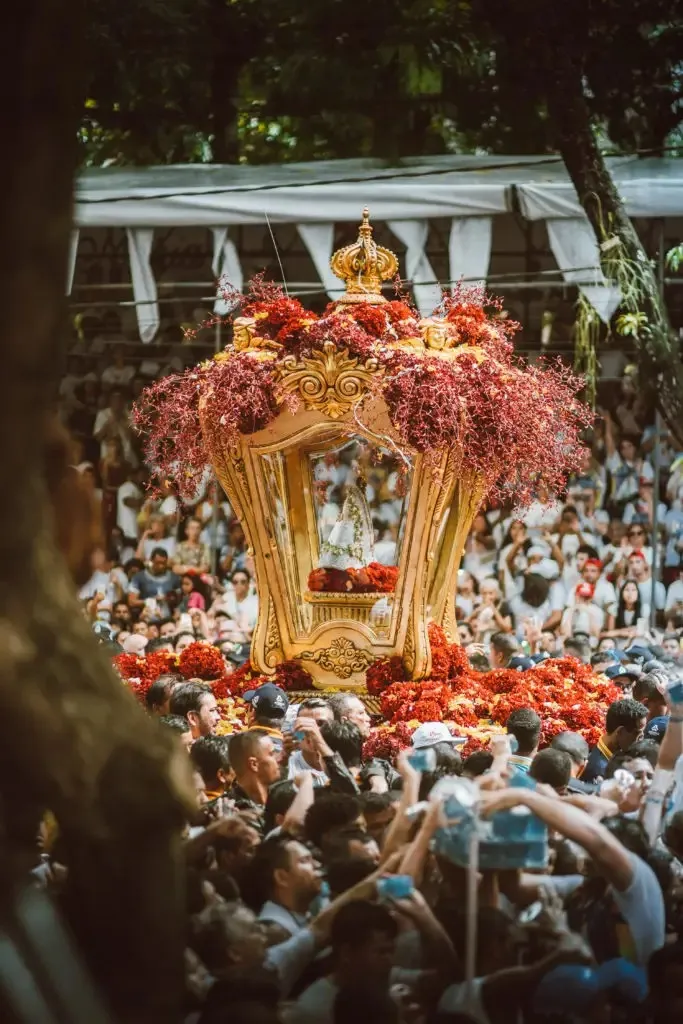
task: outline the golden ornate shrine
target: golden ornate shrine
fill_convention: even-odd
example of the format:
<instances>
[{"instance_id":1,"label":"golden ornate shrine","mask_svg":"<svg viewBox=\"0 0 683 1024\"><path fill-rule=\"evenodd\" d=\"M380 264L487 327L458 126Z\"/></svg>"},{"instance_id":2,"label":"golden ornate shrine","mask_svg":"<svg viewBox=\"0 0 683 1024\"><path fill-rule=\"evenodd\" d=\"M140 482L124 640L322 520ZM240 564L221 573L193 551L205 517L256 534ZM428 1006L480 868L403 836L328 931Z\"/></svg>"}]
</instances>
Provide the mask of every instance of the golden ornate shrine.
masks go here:
<instances>
[{"instance_id":1,"label":"golden ornate shrine","mask_svg":"<svg viewBox=\"0 0 683 1024\"><path fill-rule=\"evenodd\" d=\"M450 640L457 640L454 603L456 577L465 539L486 491L482 477L460 471L460 454L454 447L430 461L398 440L378 385L385 371L379 358L361 359L330 338L307 356L285 355L279 341L259 337L257 316L235 320L233 349L267 363L273 360L281 411L263 430L221 443L221 426L207 401L200 405L202 432L213 437L212 456L216 472L244 529L255 559L260 612L252 643L251 662L256 669L269 674L283 661L298 660L320 687L357 687L363 685L367 667L377 658L400 655L412 679L428 676L432 662L426 626L432 621L443 626ZM330 266L347 286L336 307L341 314L352 305L383 306L382 282L396 276L397 256L375 244L366 209L357 242L336 252ZM385 348L455 361L467 351L478 361L486 357L482 349L463 343L454 327L442 319L420 320L413 337L396 336ZM360 592L349 583L349 575L361 581ZM373 591L372 579L390 577Z\"/></svg>"}]
</instances>

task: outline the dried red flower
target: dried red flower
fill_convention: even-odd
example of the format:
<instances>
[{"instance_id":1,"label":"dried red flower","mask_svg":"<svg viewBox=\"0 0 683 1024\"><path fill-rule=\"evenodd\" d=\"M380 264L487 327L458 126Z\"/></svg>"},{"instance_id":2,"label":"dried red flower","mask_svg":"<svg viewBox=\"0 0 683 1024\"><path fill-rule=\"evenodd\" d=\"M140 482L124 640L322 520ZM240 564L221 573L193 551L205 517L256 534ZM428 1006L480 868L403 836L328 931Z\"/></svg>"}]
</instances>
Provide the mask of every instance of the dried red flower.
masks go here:
<instances>
[{"instance_id":1,"label":"dried red flower","mask_svg":"<svg viewBox=\"0 0 683 1024\"><path fill-rule=\"evenodd\" d=\"M376 696L393 683L405 680L405 672L401 656L393 656L389 658L379 658L366 670L366 687L369 694Z\"/></svg>"},{"instance_id":2,"label":"dried red flower","mask_svg":"<svg viewBox=\"0 0 683 1024\"><path fill-rule=\"evenodd\" d=\"M225 664L221 653L213 646L204 642L193 642L179 655L179 668L181 673L186 679L197 678L208 681L220 678L225 673Z\"/></svg>"}]
</instances>

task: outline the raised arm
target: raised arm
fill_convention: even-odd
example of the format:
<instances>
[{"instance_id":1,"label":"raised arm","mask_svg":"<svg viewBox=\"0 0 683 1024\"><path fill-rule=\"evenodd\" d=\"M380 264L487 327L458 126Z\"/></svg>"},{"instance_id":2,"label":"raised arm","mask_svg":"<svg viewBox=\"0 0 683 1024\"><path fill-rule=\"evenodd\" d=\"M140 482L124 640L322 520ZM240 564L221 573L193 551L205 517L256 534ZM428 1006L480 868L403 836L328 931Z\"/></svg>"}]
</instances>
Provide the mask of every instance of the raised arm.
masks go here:
<instances>
[{"instance_id":1,"label":"raised arm","mask_svg":"<svg viewBox=\"0 0 683 1024\"><path fill-rule=\"evenodd\" d=\"M581 810L562 801L546 797L534 790L508 789L483 795L483 813L488 814L519 805L524 805L544 822L550 830L556 831L583 847L591 857L601 874L619 891L625 891L632 882L633 870L629 854L620 842L599 822Z\"/></svg>"}]
</instances>

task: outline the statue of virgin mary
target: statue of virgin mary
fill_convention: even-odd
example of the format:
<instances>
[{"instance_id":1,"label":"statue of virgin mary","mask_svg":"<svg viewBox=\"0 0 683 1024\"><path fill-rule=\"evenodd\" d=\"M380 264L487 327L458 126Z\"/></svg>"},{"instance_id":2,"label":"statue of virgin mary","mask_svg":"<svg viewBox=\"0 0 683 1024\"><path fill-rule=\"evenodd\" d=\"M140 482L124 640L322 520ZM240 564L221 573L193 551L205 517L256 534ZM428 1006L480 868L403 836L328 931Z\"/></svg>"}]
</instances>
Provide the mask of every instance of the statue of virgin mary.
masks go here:
<instances>
[{"instance_id":1,"label":"statue of virgin mary","mask_svg":"<svg viewBox=\"0 0 683 1024\"><path fill-rule=\"evenodd\" d=\"M320 567L344 570L351 568L362 568L374 560L374 530L368 505L360 487L355 483L348 486L342 510L327 539L321 546Z\"/></svg>"}]
</instances>

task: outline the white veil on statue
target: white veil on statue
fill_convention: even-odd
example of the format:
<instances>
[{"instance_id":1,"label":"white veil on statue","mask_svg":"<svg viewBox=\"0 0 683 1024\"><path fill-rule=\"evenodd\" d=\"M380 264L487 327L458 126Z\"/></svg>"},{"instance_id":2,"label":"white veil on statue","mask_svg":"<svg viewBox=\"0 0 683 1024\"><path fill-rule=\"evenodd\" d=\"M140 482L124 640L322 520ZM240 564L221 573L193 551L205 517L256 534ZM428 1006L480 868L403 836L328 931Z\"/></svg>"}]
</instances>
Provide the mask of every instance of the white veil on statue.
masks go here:
<instances>
[{"instance_id":1,"label":"white veil on statue","mask_svg":"<svg viewBox=\"0 0 683 1024\"><path fill-rule=\"evenodd\" d=\"M354 483L347 487L346 497L341 512L328 537L321 547L320 567L344 570L351 568L360 568L367 565L374 560L374 531L371 517L366 500L360 488Z\"/></svg>"}]
</instances>

